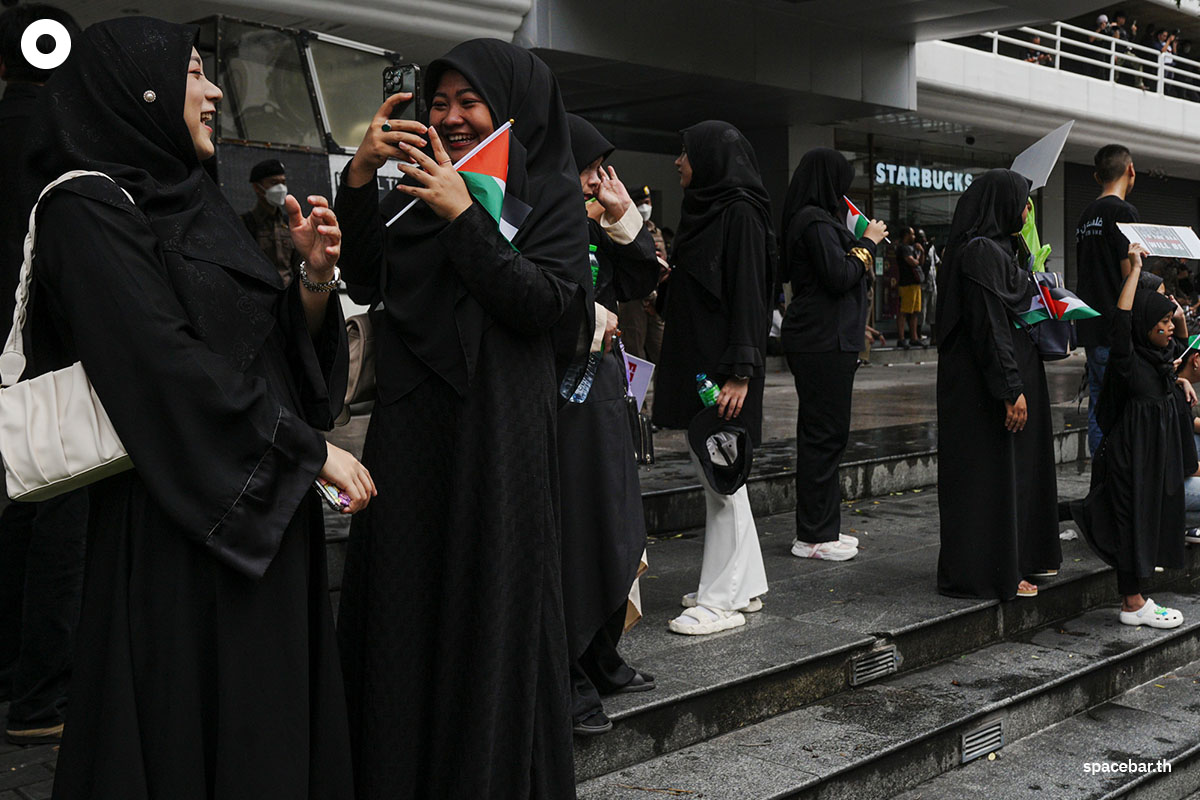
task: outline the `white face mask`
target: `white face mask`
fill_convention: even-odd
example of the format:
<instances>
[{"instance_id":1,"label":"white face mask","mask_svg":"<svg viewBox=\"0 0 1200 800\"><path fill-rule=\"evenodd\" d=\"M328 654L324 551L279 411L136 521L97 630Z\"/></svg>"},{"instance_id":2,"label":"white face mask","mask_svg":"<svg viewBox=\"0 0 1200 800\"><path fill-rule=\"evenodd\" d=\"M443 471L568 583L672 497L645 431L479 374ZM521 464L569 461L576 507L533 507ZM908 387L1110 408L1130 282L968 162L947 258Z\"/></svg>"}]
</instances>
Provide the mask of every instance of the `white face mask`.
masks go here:
<instances>
[{"instance_id":1,"label":"white face mask","mask_svg":"<svg viewBox=\"0 0 1200 800\"><path fill-rule=\"evenodd\" d=\"M638 210L641 216L644 221L649 221L652 213L652 204L644 204L638 206Z\"/></svg>"},{"instance_id":2,"label":"white face mask","mask_svg":"<svg viewBox=\"0 0 1200 800\"><path fill-rule=\"evenodd\" d=\"M278 208L283 208L288 191L286 184L279 184L266 189L264 193L265 198L268 203Z\"/></svg>"}]
</instances>

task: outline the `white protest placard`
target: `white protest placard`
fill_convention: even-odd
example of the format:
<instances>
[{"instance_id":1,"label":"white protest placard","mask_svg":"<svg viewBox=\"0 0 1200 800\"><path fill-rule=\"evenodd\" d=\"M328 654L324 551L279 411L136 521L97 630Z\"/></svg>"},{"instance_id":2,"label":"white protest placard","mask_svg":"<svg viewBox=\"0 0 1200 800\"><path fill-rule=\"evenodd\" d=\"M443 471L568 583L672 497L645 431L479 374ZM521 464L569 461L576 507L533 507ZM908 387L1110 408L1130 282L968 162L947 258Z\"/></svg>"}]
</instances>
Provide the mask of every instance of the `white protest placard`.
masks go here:
<instances>
[{"instance_id":1,"label":"white protest placard","mask_svg":"<svg viewBox=\"0 0 1200 800\"><path fill-rule=\"evenodd\" d=\"M1190 227L1118 222L1118 227L1122 234L1132 243L1141 243L1146 247L1150 255L1189 259L1200 259L1200 239Z\"/></svg>"},{"instance_id":2,"label":"white protest placard","mask_svg":"<svg viewBox=\"0 0 1200 800\"><path fill-rule=\"evenodd\" d=\"M644 404L655 367L653 363L625 353L624 355L630 389L637 402L639 411Z\"/></svg>"}]
</instances>

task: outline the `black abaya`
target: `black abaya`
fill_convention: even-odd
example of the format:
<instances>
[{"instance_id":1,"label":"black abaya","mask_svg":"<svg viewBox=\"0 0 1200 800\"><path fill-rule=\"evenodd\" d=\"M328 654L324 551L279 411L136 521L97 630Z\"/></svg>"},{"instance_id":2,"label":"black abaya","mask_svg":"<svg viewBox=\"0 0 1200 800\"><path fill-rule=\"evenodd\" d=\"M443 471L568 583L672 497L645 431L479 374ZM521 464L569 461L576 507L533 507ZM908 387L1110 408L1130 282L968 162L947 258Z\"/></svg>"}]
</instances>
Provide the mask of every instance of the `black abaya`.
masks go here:
<instances>
[{"instance_id":1,"label":"black abaya","mask_svg":"<svg viewBox=\"0 0 1200 800\"><path fill-rule=\"evenodd\" d=\"M589 395L583 404L563 404L558 413L558 439L562 509L563 594L570 652L573 665L590 645L619 661L614 647L621 631L594 642L607 620L624 607L647 543L640 487L625 401L622 359L614 348L602 360ZM589 220L589 230L599 264L596 292L600 303L615 314L618 302L644 296L652 290L659 274L651 234L643 229L631 243L620 245L613 241L594 220ZM573 688L573 707L589 706L583 715L597 710L596 689L585 690L590 702L580 702L579 689ZM572 687L583 684L583 676L576 674Z\"/></svg>"},{"instance_id":2,"label":"black abaya","mask_svg":"<svg viewBox=\"0 0 1200 800\"><path fill-rule=\"evenodd\" d=\"M316 428L330 428L345 392L346 334L338 303L331 302L317 335L310 335L297 284L288 292L201 164L183 113L195 29L146 18L124 18L94 25L74 42L70 57L49 82L29 130L29 170L38 186L74 169L99 170L113 178L82 177L57 188L40 206L29 330L35 343L53 331L59 345L29 363L37 373L80 359L135 468L91 486L88 554L76 661L53 795L62 800L352 798L348 734L328 596L321 512L311 486L327 458L327 444Z\"/></svg>"},{"instance_id":3,"label":"black abaya","mask_svg":"<svg viewBox=\"0 0 1200 800\"><path fill-rule=\"evenodd\" d=\"M41 237L37 260L44 301L33 313L60 311L86 369L137 465L159 465L215 444L222 455L183 482L166 469L148 479L140 469L92 485L87 568L68 718L53 795L64 800L127 798L352 798L348 732L328 593L322 513L310 486L326 459L325 440L304 421L303 394L326 394L329 348L319 362L308 335L296 288L278 298L279 321L245 371L238 373L192 338L156 253L156 235L130 212L64 188L47 200L39 216L41 231L71 230L71 237ZM223 519L204 540L204 520L181 521L167 503L174 492L194 494ZM206 479L234 471L245 490L230 505L210 491ZM274 425L252 438L231 432L233 420L258 414L271 414ZM331 302L321 341L337 343L343 329L339 307ZM121 203L116 187L99 185L92 192ZM230 276L210 275L213 290L221 295ZM79 252L90 253L87 269L79 269Z\"/></svg>"},{"instance_id":4,"label":"black abaya","mask_svg":"<svg viewBox=\"0 0 1200 800\"><path fill-rule=\"evenodd\" d=\"M939 508L941 548L938 567L938 591L951 596L1003 599L1014 598L1022 577L1059 566L1062 553L1058 536L1057 491L1049 398L1042 361L1026 329L1013 325L1031 294L1030 274L1016 263L1013 235L1020 229L1029 191L1029 180L1009 170L992 170L977 178L956 208L945 262L940 270L938 315L939 345L938 374ZM1023 393L1029 414L1024 429L1013 434L1005 428L1006 403L1015 403Z\"/></svg>"},{"instance_id":5,"label":"black abaya","mask_svg":"<svg viewBox=\"0 0 1200 800\"><path fill-rule=\"evenodd\" d=\"M1103 393L1101 403L1120 401L1120 411L1114 412L1093 462L1092 488L1081 507L1073 506L1086 540L1102 559L1122 573L1141 579L1153 575L1155 566L1178 568L1184 566L1184 507L1185 451L1181 445L1191 433L1183 427L1172 378L1141 355L1131 333L1132 313L1117 309L1113 322L1112 345L1105 381L1112 391ZM1146 331L1162 316L1158 316L1146 323Z\"/></svg>"},{"instance_id":6,"label":"black abaya","mask_svg":"<svg viewBox=\"0 0 1200 800\"><path fill-rule=\"evenodd\" d=\"M364 459L380 494L351 526L338 618L359 800L435 800L465 798L552 800L574 797L573 747L569 709L568 652L563 610L555 420L557 405L555 329L587 298L587 232L558 87L547 67L526 51L491 39L463 43L430 67L428 87L436 89L438 73L456 68L485 99L494 119L513 117L508 190L533 208L510 246L478 203L447 224L420 203L391 229L383 226L409 199L397 191L380 201L373 183L339 190L336 208L345 230L342 265L347 278L375 302L382 284L385 312L377 339L377 377L382 392L365 439ZM403 285L421 294L407 297Z\"/></svg>"}]
</instances>

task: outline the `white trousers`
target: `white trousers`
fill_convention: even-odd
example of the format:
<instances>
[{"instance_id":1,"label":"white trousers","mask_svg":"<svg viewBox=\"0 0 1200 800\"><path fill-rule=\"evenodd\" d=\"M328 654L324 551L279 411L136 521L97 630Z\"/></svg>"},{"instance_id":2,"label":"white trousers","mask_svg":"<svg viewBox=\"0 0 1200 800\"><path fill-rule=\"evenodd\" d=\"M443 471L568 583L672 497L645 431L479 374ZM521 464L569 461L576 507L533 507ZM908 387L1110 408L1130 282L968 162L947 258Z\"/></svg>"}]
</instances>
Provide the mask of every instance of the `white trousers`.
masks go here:
<instances>
[{"instance_id":1,"label":"white trousers","mask_svg":"<svg viewBox=\"0 0 1200 800\"><path fill-rule=\"evenodd\" d=\"M746 486L742 486L732 495L723 495L712 490L694 452L689 453L706 495L706 524L702 567L697 600L698 605L728 611L738 610L746 606L751 598L764 594L768 589L764 565Z\"/></svg>"}]
</instances>

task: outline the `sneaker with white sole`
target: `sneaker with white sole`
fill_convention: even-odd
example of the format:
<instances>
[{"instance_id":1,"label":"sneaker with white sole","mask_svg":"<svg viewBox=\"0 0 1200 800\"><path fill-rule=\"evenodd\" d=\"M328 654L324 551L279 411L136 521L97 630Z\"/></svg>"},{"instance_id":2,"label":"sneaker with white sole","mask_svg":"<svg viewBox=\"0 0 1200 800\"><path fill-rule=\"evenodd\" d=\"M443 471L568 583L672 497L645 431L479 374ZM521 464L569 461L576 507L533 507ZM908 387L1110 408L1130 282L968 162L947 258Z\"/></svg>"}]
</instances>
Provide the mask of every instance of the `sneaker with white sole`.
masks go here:
<instances>
[{"instance_id":1,"label":"sneaker with white sole","mask_svg":"<svg viewBox=\"0 0 1200 800\"><path fill-rule=\"evenodd\" d=\"M1178 627L1183 621L1183 615L1178 610L1157 605L1152 599L1146 598L1144 605L1136 611L1120 611L1120 623L1134 626L1147 625L1154 628L1167 629Z\"/></svg>"},{"instance_id":2,"label":"sneaker with white sole","mask_svg":"<svg viewBox=\"0 0 1200 800\"><path fill-rule=\"evenodd\" d=\"M835 561L845 561L854 558L858 553L858 547L844 541L826 542L812 544L796 540L790 550L793 555L802 558L810 558Z\"/></svg>"},{"instance_id":3,"label":"sneaker with white sole","mask_svg":"<svg viewBox=\"0 0 1200 800\"><path fill-rule=\"evenodd\" d=\"M857 548L859 544L859 540L857 537L843 533L839 533L839 541L841 542Z\"/></svg>"},{"instance_id":4,"label":"sneaker with white sole","mask_svg":"<svg viewBox=\"0 0 1200 800\"><path fill-rule=\"evenodd\" d=\"M669 621L668 626L671 631L679 634L690 635L706 635L745 625L745 618L740 611L726 611L705 606L695 606L686 610L678 617Z\"/></svg>"},{"instance_id":5,"label":"sneaker with white sole","mask_svg":"<svg viewBox=\"0 0 1200 800\"><path fill-rule=\"evenodd\" d=\"M746 613L755 613L761 611L763 607L763 603L760 597L751 597L746 606L738 609L739 612ZM688 592L681 599L681 606L685 608L693 608L697 606L697 592Z\"/></svg>"},{"instance_id":6,"label":"sneaker with white sole","mask_svg":"<svg viewBox=\"0 0 1200 800\"><path fill-rule=\"evenodd\" d=\"M1185 542L1191 544L1200 544L1200 528L1189 528L1185 533L1184 538Z\"/></svg>"}]
</instances>

